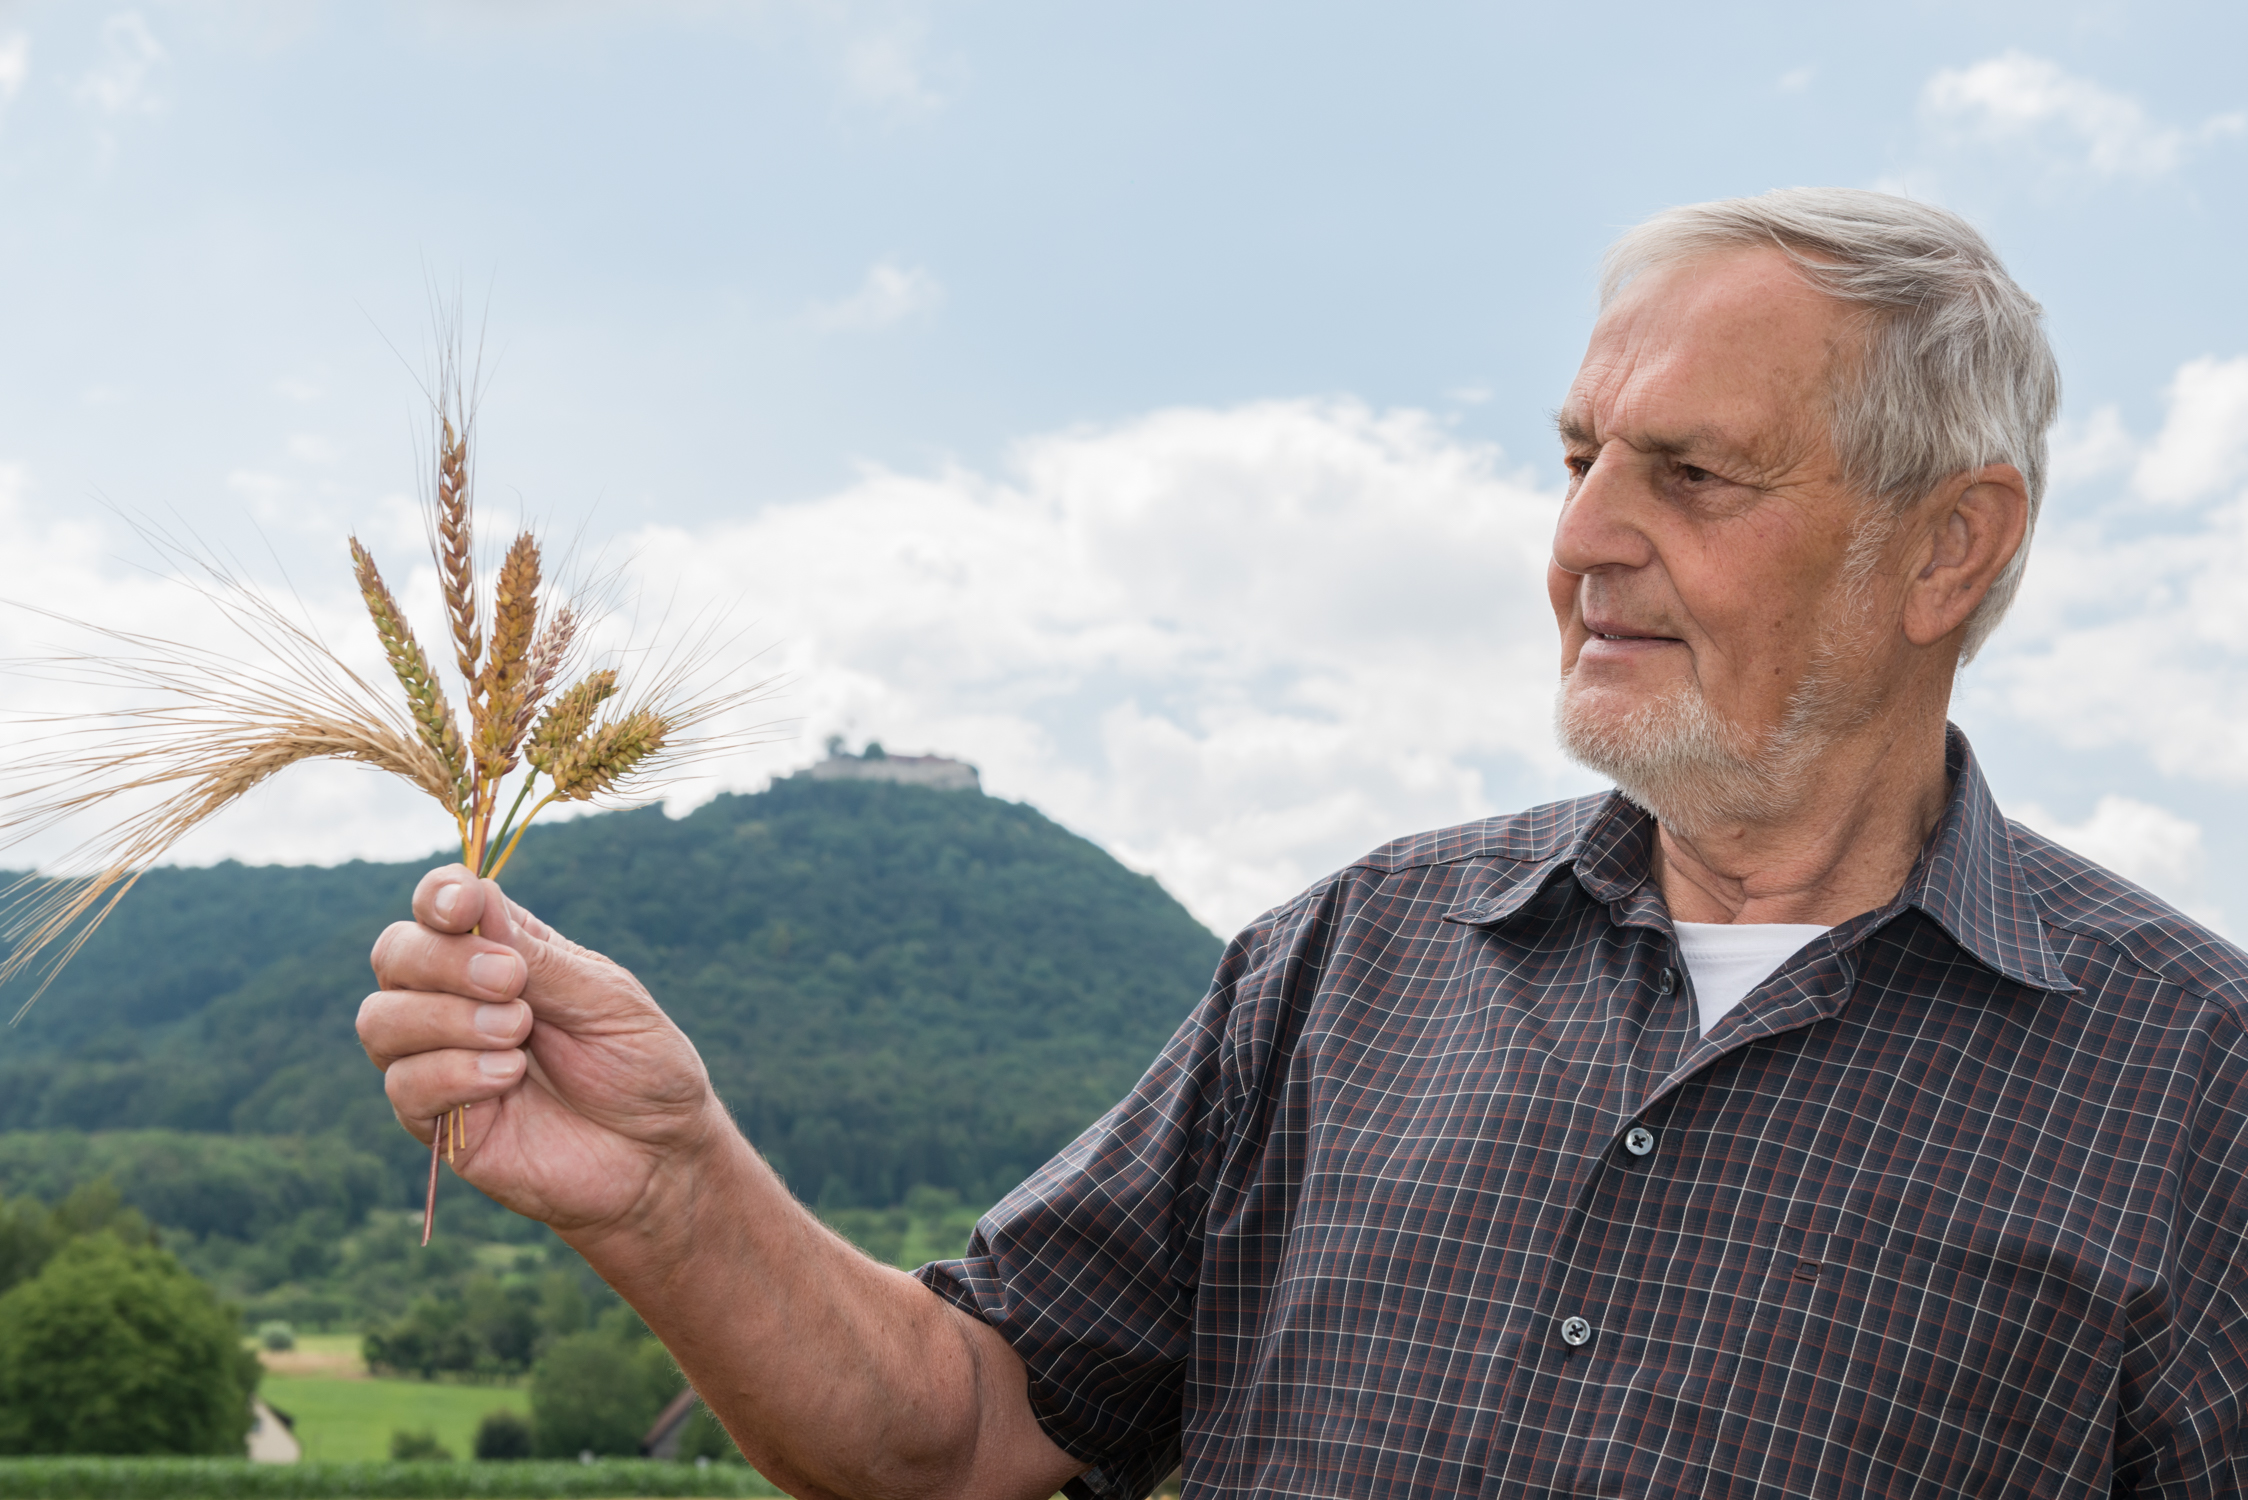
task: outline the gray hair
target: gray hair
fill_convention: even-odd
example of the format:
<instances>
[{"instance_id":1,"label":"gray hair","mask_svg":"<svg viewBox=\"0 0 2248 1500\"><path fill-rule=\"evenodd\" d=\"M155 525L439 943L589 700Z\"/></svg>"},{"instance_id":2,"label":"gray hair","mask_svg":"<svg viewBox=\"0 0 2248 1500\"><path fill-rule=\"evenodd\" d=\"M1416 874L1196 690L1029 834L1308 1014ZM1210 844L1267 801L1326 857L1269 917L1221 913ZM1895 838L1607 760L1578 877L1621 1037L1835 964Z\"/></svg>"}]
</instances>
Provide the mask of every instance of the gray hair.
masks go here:
<instances>
[{"instance_id":1,"label":"gray hair","mask_svg":"<svg viewBox=\"0 0 2248 1500\"><path fill-rule=\"evenodd\" d=\"M2042 327L2042 308L2014 282L1981 234L1956 214L1896 196L1858 189L1798 188L1665 210L1627 232L1610 247L1603 261L1599 300L1603 310L1638 274L1732 248L1777 247L1819 291L1864 311L1863 358L1840 372L1830 396L1835 450L1847 485L1900 511L1951 476L1995 463L2013 464L2025 478L2030 514L2022 545L1967 622L1962 661L1972 658L2001 620L2019 588L2046 483L2047 435L2059 405L2059 370Z\"/></svg>"}]
</instances>

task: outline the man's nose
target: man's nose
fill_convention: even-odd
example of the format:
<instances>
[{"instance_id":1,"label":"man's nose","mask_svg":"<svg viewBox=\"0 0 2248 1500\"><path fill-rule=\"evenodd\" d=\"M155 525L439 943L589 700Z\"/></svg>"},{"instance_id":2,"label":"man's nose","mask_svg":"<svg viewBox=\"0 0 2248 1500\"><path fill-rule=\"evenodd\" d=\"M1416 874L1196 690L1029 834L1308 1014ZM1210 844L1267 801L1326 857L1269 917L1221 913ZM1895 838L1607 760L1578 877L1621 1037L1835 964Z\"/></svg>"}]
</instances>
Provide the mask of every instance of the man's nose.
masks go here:
<instances>
[{"instance_id":1,"label":"man's nose","mask_svg":"<svg viewBox=\"0 0 2248 1500\"><path fill-rule=\"evenodd\" d=\"M1652 560L1652 548L1638 518L1650 497L1647 479L1634 454L1611 443L1599 453L1559 512L1553 544L1555 566L1579 576L1605 568L1638 568Z\"/></svg>"}]
</instances>

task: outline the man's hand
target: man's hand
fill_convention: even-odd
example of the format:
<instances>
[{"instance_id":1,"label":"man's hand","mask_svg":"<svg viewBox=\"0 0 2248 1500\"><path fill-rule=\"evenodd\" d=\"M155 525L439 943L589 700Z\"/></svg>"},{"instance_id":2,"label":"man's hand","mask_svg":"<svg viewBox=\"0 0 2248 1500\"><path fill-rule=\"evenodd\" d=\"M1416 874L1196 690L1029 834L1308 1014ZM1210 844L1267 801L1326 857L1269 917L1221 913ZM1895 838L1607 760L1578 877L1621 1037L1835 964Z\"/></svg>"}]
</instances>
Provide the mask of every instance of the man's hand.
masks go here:
<instances>
[{"instance_id":1,"label":"man's hand","mask_svg":"<svg viewBox=\"0 0 2248 1500\"><path fill-rule=\"evenodd\" d=\"M380 989L362 1004L357 1030L403 1126L425 1142L447 1110L471 1105L457 1172L514 1211L552 1224L639 1311L755 1465L794 1494L1044 1498L1084 1468L1047 1438L1030 1411L1024 1364L994 1329L943 1302L911 1276L867 1259L816 1222L734 1129L693 1046L627 971L556 933L460 865L427 874L414 892L415 921L386 929L372 955Z\"/></svg>"},{"instance_id":2,"label":"man's hand","mask_svg":"<svg viewBox=\"0 0 2248 1500\"><path fill-rule=\"evenodd\" d=\"M627 970L563 937L459 865L426 874L414 893L415 922L394 924L379 939L372 958L380 989L362 1003L357 1030L402 1125L425 1142L446 1110L467 1103L465 1146L453 1163L461 1176L512 1210L570 1233L601 1233L661 1199L652 1189L680 1160L714 1144L713 1132L733 1133L711 1095L707 1072L690 1042Z\"/></svg>"}]
</instances>

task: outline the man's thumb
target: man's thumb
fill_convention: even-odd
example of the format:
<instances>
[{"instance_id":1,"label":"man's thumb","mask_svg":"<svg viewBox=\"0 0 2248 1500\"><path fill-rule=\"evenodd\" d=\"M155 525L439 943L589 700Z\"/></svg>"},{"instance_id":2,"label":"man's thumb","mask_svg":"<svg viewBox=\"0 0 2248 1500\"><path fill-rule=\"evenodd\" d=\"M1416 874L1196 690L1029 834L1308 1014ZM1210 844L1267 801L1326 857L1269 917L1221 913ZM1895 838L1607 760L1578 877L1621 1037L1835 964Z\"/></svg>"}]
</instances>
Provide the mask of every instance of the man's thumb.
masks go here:
<instances>
[{"instance_id":1,"label":"man's thumb","mask_svg":"<svg viewBox=\"0 0 2248 1500\"><path fill-rule=\"evenodd\" d=\"M558 964L566 964L572 955L567 944L558 946L548 938L552 935L533 930L542 924L522 920L525 914L510 901L496 881L488 878L482 881L484 900L479 931L482 936L511 948L524 960L526 975L522 998L530 1000L543 979L552 979Z\"/></svg>"},{"instance_id":2,"label":"man's thumb","mask_svg":"<svg viewBox=\"0 0 2248 1500\"><path fill-rule=\"evenodd\" d=\"M478 931L481 936L514 949L525 962L527 974L536 972L547 955L540 951L544 946L518 922L513 906L496 880L487 878L481 881L483 901Z\"/></svg>"}]
</instances>

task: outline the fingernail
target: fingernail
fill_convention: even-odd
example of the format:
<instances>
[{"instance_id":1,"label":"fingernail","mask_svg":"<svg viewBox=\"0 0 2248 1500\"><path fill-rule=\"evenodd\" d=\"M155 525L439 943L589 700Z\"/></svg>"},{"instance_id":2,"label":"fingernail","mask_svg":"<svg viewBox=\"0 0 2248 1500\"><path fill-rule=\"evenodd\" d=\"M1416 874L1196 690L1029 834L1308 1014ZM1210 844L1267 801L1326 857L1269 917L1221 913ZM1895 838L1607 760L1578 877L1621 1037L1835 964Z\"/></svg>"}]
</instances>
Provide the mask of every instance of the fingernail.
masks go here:
<instances>
[{"instance_id":1,"label":"fingernail","mask_svg":"<svg viewBox=\"0 0 2248 1500\"><path fill-rule=\"evenodd\" d=\"M476 1027L483 1034L497 1036L512 1036L517 1029L516 1012L513 1003L493 1003L479 1006L474 1018Z\"/></svg>"},{"instance_id":2,"label":"fingernail","mask_svg":"<svg viewBox=\"0 0 2248 1500\"><path fill-rule=\"evenodd\" d=\"M511 1077L517 1068L517 1054L512 1051L479 1054L477 1061L478 1072L484 1077L494 1079Z\"/></svg>"},{"instance_id":3,"label":"fingernail","mask_svg":"<svg viewBox=\"0 0 2248 1500\"><path fill-rule=\"evenodd\" d=\"M516 973L515 960L511 954L485 953L472 957L467 964L468 977L473 985L488 992L505 993L512 987Z\"/></svg>"},{"instance_id":4,"label":"fingernail","mask_svg":"<svg viewBox=\"0 0 2248 1500\"><path fill-rule=\"evenodd\" d=\"M440 921L451 921L460 904L461 894L460 886L456 883L447 883L439 888L432 898L432 909Z\"/></svg>"}]
</instances>

